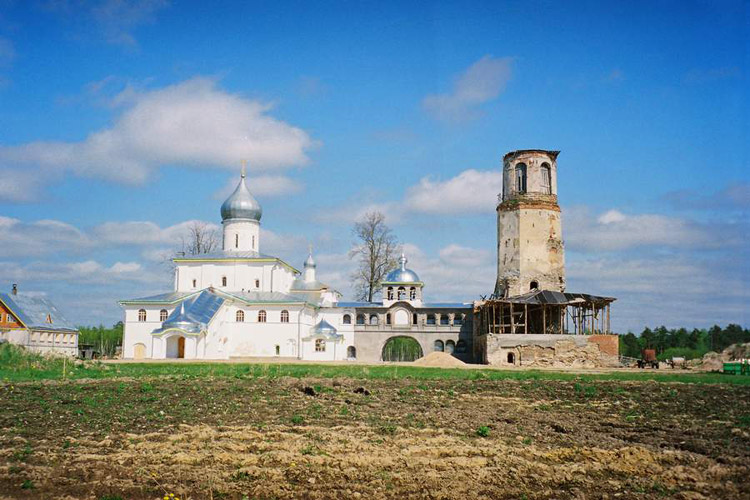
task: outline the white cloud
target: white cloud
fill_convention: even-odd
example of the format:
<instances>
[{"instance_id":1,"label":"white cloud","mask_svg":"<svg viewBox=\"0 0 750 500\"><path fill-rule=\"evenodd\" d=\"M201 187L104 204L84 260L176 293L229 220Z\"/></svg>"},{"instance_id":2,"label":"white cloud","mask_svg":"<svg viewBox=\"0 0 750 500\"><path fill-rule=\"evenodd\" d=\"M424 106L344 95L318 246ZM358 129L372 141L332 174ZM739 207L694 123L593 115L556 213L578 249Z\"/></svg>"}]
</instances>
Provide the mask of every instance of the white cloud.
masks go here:
<instances>
[{"instance_id":1,"label":"white cloud","mask_svg":"<svg viewBox=\"0 0 750 500\"><path fill-rule=\"evenodd\" d=\"M36 261L21 265L17 262L0 262L0 274L6 278L15 282L46 282L61 281L76 285L83 284L109 284L114 281L126 281L147 282L153 279L153 275L145 271L139 263L133 262L117 262L108 267L94 260L58 263L40 261Z\"/></svg>"},{"instance_id":2,"label":"white cloud","mask_svg":"<svg viewBox=\"0 0 750 500\"><path fill-rule=\"evenodd\" d=\"M218 225L199 221L191 220L163 228L150 221L140 221L108 222L95 227L92 231L92 237L97 243L116 246L127 245L143 246L148 245L171 245L176 248L181 244L182 240L188 236L190 225L197 223L206 225L206 229L215 231L217 238L221 237L221 231Z\"/></svg>"},{"instance_id":3,"label":"white cloud","mask_svg":"<svg viewBox=\"0 0 750 500\"><path fill-rule=\"evenodd\" d=\"M405 201L409 208L415 211L425 213L459 215L477 213L490 213L494 211L498 195L502 189L502 174L501 170L483 171L469 169L450 179L442 181L428 177L422 178L418 184L409 188L405 197Z\"/></svg>"},{"instance_id":4,"label":"white cloud","mask_svg":"<svg viewBox=\"0 0 750 500\"><path fill-rule=\"evenodd\" d=\"M705 225L686 219L656 214L648 214L628 215L616 210L608 211L598 217L594 217L586 207L572 207L563 210L564 237L568 248L580 251L616 251L639 247L702 248L717 248L736 243L742 235L732 233L732 228L719 224ZM722 238L717 237L719 233L724 233Z\"/></svg>"},{"instance_id":5,"label":"white cloud","mask_svg":"<svg viewBox=\"0 0 750 500\"><path fill-rule=\"evenodd\" d=\"M219 90L214 79L198 77L162 89L139 92L123 91L119 96L127 95L124 111L117 117L112 127L91 133L83 142L38 141L14 146L0 146L0 166L21 171L40 170L53 176L68 174L102 179L125 184L142 184L155 170L164 165L179 165L198 168L215 168L236 170L240 159L247 159L255 171L275 170L306 164L309 160L306 152L317 145L306 132L268 115L271 105ZM0 191L8 201L19 198L9 185ZM38 183L50 177L34 173Z\"/></svg>"},{"instance_id":6,"label":"white cloud","mask_svg":"<svg viewBox=\"0 0 750 500\"><path fill-rule=\"evenodd\" d=\"M51 220L42 220L30 223L25 223L17 219L0 216L0 231L3 235L3 242L0 246L0 257L10 257L35 256L54 252L75 251L92 246L93 242L90 237L75 227L63 222Z\"/></svg>"},{"instance_id":7,"label":"white cloud","mask_svg":"<svg viewBox=\"0 0 750 500\"><path fill-rule=\"evenodd\" d=\"M494 58L488 55L482 58L473 64L456 80L450 93L431 95L426 96L422 102L423 108L436 119L454 122L460 122L476 118L480 113L478 109L479 106L498 97L512 76L512 58Z\"/></svg>"},{"instance_id":8,"label":"white cloud","mask_svg":"<svg viewBox=\"0 0 750 500\"><path fill-rule=\"evenodd\" d=\"M303 184L297 180L281 175L263 175L265 176L250 177L246 179L246 184L253 195L261 197L272 197L288 195L297 193L303 190ZM239 181L239 176L232 176L227 182L224 187L214 193L213 198L222 201L226 199L236 188Z\"/></svg>"}]
</instances>

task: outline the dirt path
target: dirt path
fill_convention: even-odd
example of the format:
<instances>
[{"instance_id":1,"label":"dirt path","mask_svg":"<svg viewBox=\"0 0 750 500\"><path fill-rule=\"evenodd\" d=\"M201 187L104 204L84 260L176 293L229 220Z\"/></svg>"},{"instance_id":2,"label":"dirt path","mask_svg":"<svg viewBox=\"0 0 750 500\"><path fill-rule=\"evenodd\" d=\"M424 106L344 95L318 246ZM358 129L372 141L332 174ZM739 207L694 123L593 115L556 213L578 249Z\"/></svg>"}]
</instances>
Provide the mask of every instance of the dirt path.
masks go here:
<instances>
[{"instance_id":1,"label":"dirt path","mask_svg":"<svg viewBox=\"0 0 750 500\"><path fill-rule=\"evenodd\" d=\"M80 384L34 384L0 388L0 498L162 498L165 492L186 498L612 498L750 498L750 387L629 382L501 381L382 381L270 379L170 379L145 381L103 381Z\"/></svg>"}]
</instances>

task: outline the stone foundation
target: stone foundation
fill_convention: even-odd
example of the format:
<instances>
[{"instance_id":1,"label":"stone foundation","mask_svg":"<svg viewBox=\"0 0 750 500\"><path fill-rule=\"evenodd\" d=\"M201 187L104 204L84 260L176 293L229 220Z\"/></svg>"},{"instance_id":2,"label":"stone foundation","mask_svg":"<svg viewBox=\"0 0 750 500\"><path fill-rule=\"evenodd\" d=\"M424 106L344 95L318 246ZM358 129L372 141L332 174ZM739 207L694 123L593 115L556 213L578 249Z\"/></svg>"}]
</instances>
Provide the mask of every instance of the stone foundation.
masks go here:
<instances>
[{"instance_id":1,"label":"stone foundation","mask_svg":"<svg viewBox=\"0 0 750 500\"><path fill-rule=\"evenodd\" d=\"M568 367L591 368L615 366L619 365L617 335L605 335L587 336L583 335L505 334L486 334L477 338L480 358L485 364L496 366L553 367Z\"/></svg>"}]
</instances>

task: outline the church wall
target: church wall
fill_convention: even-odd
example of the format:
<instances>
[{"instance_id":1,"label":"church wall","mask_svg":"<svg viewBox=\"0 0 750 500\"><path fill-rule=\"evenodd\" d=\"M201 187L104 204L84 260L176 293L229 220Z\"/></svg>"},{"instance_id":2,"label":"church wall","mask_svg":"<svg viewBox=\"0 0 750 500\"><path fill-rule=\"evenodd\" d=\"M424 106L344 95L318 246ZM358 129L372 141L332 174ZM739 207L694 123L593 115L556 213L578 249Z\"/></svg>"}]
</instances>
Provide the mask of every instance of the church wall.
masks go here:
<instances>
[{"instance_id":1,"label":"church wall","mask_svg":"<svg viewBox=\"0 0 750 500\"><path fill-rule=\"evenodd\" d=\"M226 263L196 262L194 263L182 263L178 265L177 291L184 292L190 292L207 288L211 286L221 290L234 291L274 291L287 293L295 276L289 269L274 262L250 262ZM227 277L227 287L222 286L222 277ZM259 280L259 287L255 286L255 281ZM193 280L197 280L194 288Z\"/></svg>"}]
</instances>

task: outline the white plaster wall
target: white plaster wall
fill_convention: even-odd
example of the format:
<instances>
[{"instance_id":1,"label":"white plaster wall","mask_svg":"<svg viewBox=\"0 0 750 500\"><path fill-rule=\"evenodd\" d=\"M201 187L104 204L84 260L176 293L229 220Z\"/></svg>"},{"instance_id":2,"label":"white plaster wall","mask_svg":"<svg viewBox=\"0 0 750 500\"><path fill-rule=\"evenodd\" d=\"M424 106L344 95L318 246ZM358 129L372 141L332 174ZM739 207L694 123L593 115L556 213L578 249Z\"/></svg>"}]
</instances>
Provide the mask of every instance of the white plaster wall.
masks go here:
<instances>
[{"instance_id":1,"label":"white plaster wall","mask_svg":"<svg viewBox=\"0 0 750 500\"><path fill-rule=\"evenodd\" d=\"M236 251L240 252L247 251L259 251L260 245L260 225L258 221L246 219L231 219L223 222L223 250L228 251Z\"/></svg>"},{"instance_id":2,"label":"white plaster wall","mask_svg":"<svg viewBox=\"0 0 750 500\"><path fill-rule=\"evenodd\" d=\"M290 269L276 262L259 261L238 262L200 262L178 263L177 280L177 292L188 292L200 290L211 287L228 291L259 291L288 293L295 275ZM227 277L227 287L222 286L222 277ZM255 286L256 280L259 280L259 287ZM197 283L193 287L193 279Z\"/></svg>"}]
</instances>

